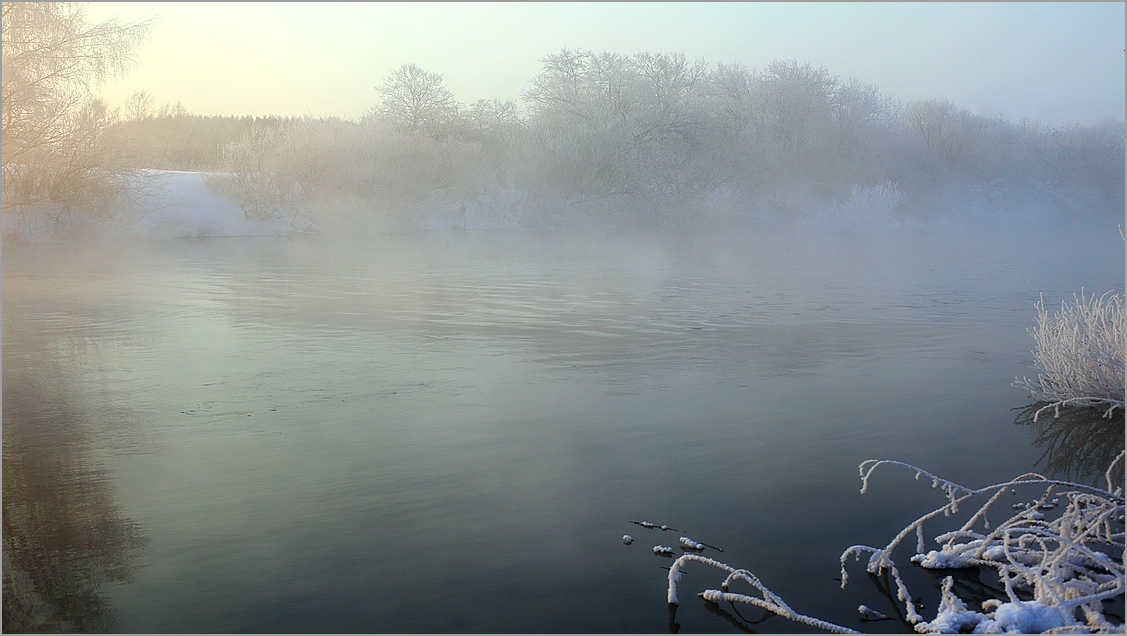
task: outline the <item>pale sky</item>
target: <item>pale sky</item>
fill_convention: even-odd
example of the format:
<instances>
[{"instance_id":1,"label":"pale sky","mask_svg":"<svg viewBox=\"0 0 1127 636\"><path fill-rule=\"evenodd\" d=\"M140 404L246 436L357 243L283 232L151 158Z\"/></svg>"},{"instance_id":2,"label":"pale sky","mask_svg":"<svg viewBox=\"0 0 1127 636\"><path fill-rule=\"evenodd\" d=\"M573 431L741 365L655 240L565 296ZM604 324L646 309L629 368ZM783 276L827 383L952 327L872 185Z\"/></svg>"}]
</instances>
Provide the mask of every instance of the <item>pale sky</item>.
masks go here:
<instances>
[{"instance_id":1,"label":"pale sky","mask_svg":"<svg viewBox=\"0 0 1127 636\"><path fill-rule=\"evenodd\" d=\"M374 87L395 68L409 62L445 76L448 87L465 104L480 98L515 98L540 69L540 59L565 47L629 54L639 52L682 52L690 58L762 68L777 59L794 59L877 84L884 93L903 101L943 97L982 115L1001 114L1017 121L1025 116L1052 125L1124 118L1125 3L394 3L93 3L86 11L90 23L113 16L129 21L151 16L156 22L149 41L138 50L138 63L126 77L104 85L102 95L113 105L121 105L134 90L145 89L158 104L181 102L191 112L207 115L303 115L357 118L378 100Z\"/></svg>"}]
</instances>

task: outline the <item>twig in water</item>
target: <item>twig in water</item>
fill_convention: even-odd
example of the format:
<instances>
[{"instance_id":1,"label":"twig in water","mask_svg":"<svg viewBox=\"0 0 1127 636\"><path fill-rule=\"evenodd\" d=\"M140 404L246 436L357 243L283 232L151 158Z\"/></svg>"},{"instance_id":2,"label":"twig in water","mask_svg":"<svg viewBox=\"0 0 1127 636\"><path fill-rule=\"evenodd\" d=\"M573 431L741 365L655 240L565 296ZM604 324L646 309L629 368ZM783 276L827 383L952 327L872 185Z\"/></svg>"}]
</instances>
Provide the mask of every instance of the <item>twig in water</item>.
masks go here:
<instances>
[{"instance_id":1,"label":"twig in water","mask_svg":"<svg viewBox=\"0 0 1127 636\"><path fill-rule=\"evenodd\" d=\"M654 529L658 529L663 531L675 531L679 532L679 530L675 528L670 527L666 525L659 525L646 521L631 521L632 524L635 524L645 528Z\"/></svg>"}]
</instances>

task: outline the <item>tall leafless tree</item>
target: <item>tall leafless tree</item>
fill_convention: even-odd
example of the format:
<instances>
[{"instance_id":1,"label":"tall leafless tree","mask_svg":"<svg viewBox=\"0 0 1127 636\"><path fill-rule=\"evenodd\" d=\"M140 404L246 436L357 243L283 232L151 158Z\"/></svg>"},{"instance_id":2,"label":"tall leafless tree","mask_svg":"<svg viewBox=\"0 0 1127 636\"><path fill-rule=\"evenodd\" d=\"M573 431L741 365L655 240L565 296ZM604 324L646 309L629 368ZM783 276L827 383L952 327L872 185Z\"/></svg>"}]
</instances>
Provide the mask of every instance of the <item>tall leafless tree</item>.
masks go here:
<instances>
[{"instance_id":1,"label":"tall leafless tree","mask_svg":"<svg viewBox=\"0 0 1127 636\"><path fill-rule=\"evenodd\" d=\"M449 122L457 111L457 103L451 91L446 88L443 75L428 72L415 64L406 64L390 74L376 90L381 95L381 103L370 113L388 121L412 134L424 133L435 135L440 132L443 125Z\"/></svg>"},{"instance_id":2,"label":"tall leafless tree","mask_svg":"<svg viewBox=\"0 0 1127 636\"><path fill-rule=\"evenodd\" d=\"M104 106L91 99L91 92L106 79L126 70L137 45L150 33L149 22L124 24L112 18L91 27L86 22L82 3L18 2L2 4L2 140L3 208L46 200L79 200L102 188L112 170L108 155L99 146L99 139L112 118Z\"/></svg>"},{"instance_id":3,"label":"tall leafless tree","mask_svg":"<svg viewBox=\"0 0 1127 636\"><path fill-rule=\"evenodd\" d=\"M153 98L145 91L139 90L134 92L126 102L126 113L129 119L134 120L140 120L152 116L153 112Z\"/></svg>"}]
</instances>

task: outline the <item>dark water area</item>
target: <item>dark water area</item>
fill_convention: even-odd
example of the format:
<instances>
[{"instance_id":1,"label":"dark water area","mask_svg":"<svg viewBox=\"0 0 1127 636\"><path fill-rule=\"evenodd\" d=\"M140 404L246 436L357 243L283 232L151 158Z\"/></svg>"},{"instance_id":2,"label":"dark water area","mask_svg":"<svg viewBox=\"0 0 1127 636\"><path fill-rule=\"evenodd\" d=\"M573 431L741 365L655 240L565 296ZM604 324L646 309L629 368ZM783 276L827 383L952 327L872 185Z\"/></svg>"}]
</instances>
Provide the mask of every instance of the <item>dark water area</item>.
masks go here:
<instances>
[{"instance_id":1,"label":"dark water area","mask_svg":"<svg viewBox=\"0 0 1127 636\"><path fill-rule=\"evenodd\" d=\"M942 495L906 471L883 470L862 497L856 466L869 457L902 460L973 488L1005 480L1032 469L1099 476L1070 458L1122 447L1122 422L1087 433L1021 420L1028 396L1010 385L1017 376L1032 376L1034 304L1042 294L1050 308L1080 292L1124 291L1124 244L1114 226L1079 231L995 229L931 235L433 232L343 242L320 238L184 240L145 245L8 246L3 249L4 631L243 632L661 632L812 631L754 608L708 607L693 595L722 581L718 571L691 567L681 583L682 606L670 617L665 599L668 560L650 551L686 536L726 549L720 560L750 570L798 611L869 631L900 631L898 623L858 623L857 604L890 611L859 563L846 590L840 589L838 555L851 544L883 545L916 516L943 505ZM935 588L924 573L910 567L913 585ZM644 529L634 519L670 525L681 532Z\"/></svg>"}]
</instances>

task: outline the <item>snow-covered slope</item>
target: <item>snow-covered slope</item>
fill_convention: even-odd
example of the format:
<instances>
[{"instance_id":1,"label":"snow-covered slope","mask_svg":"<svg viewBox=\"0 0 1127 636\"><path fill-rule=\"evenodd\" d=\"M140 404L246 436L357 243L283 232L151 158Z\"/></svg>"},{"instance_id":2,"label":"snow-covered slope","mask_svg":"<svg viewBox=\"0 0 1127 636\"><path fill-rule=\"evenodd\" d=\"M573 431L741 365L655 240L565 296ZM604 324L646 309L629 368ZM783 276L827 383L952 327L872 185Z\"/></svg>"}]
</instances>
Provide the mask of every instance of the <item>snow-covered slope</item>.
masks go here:
<instances>
[{"instance_id":1,"label":"snow-covered slope","mask_svg":"<svg viewBox=\"0 0 1127 636\"><path fill-rule=\"evenodd\" d=\"M137 233L154 238L167 238L213 236L266 236L288 234L291 228L288 223L279 219L265 220L249 220L237 203L209 188L202 173L164 171L152 174L153 179L145 194L138 197L141 214L133 228Z\"/></svg>"},{"instance_id":2,"label":"snow-covered slope","mask_svg":"<svg viewBox=\"0 0 1127 636\"><path fill-rule=\"evenodd\" d=\"M79 210L66 210L50 204L39 205L26 213L16 212L3 214L3 232L5 239L34 243L49 242L66 242L91 239L122 239L137 238L153 240L194 237L273 236L289 234L293 229L288 221L279 219L263 220L249 220L236 202L212 190L206 182L204 172L146 171L137 176L134 191L108 214L93 214Z\"/></svg>"}]
</instances>

